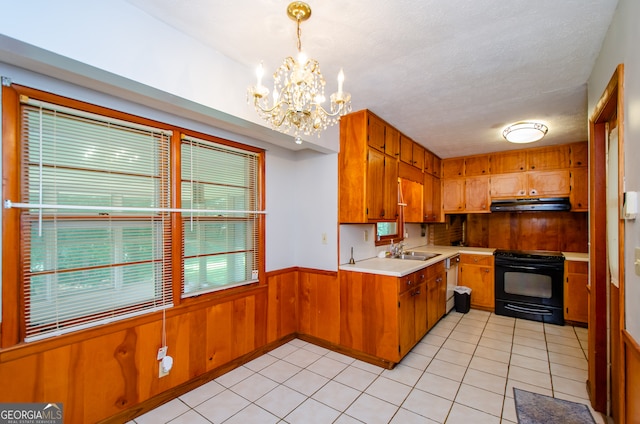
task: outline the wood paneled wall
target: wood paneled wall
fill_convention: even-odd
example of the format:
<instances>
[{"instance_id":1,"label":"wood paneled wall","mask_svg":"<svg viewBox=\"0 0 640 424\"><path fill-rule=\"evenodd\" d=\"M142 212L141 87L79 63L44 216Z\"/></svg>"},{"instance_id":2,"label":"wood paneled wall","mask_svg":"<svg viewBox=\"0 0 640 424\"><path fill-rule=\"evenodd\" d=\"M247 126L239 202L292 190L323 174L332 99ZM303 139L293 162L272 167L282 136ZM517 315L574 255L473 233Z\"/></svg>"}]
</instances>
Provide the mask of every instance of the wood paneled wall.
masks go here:
<instances>
[{"instance_id":1,"label":"wood paneled wall","mask_svg":"<svg viewBox=\"0 0 640 424\"><path fill-rule=\"evenodd\" d=\"M623 349L625 358L624 362L625 368L623 376L624 382L624 390L619 390L623 397L622 401L624 414L625 418L623 422L627 424L640 424L640 346L624 329L622 333Z\"/></svg>"},{"instance_id":2,"label":"wood paneled wall","mask_svg":"<svg viewBox=\"0 0 640 424\"><path fill-rule=\"evenodd\" d=\"M159 379L156 355L162 343L162 313L156 313L46 340L19 345L0 351L0 396L1 402L63 402L65 422L124 422L198 386L294 337L298 330L298 317L304 317L302 328L312 335L335 341L340 328L329 331L331 319L339 321L339 314L332 303L320 299L339 296L337 273L292 268L268 274L266 283L233 291L233 295L210 295L194 298L166 312L166 327L168 354L174 358L174 365L169 375ZM301 291L308 298L317 297L318 301L298 302L299 281L303 282ZM309 285L317 285L308 291L304 288ZM306 312L299 314L298 308Z\"/></svg>"},{"instance_id":3,"label":"wood paneled wall","mask_svg":"<svg viewBox=\"0 0 640 424\"><path fill-rule=\"evenodd\" d=\"M474 247L488 247L504 249L564 251L588 253L588 214L580 212L533 212L517 213L499 212L488 214L468 214L466 225L466 245Z\"/></svg>"}]
</instances>

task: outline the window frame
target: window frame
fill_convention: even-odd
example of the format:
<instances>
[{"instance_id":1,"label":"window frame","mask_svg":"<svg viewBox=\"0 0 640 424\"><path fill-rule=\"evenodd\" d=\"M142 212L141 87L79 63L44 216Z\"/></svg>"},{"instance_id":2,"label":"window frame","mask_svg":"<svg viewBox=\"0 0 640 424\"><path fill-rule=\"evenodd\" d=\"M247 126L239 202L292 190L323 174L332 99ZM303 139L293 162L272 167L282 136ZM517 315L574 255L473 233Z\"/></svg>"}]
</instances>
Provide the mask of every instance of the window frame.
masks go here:
<instances>
[{"instance_id":1,"label":"window frame","mask_svg":"<svg viewBox=\"0 0 640 424\"><path fill-rule=\"evenodd\" d=\"M257 186L258 192L258 203L255 208L260 212L257 219L258 231L257 247L258 251L258 280L250 285L265 285L265 208L265 150L196 131L186 129L139 116L24 86L13 84L2 86L2 135L3 161L2 165L4 182L3 187L3 203L7 200L15 202L21 199L21 122L20 97L24 96L59 105L137 124L163 128L174 132L170 142L169 175L169 185L171 192L168 232L172 242L169 250L170 272L169 282L170 290L173 295L173 308L186 307L196 298L182 298L181 288L184 272L182 268L182 256L184 241L182 230L180 182L181 178L180 155L181 137L185 134L237 149L258 154ZM22 246L21 223L21 209L8 207L3 209L2 296L2 325L0 333L0 349L24 342L26 335L24 284L22 275L23 259L19 251L15 246ZM246 289L245 285L238 287L225 288L216 292L200 294L199 298L208 298L234 295ZM72 335L77 331L72 331L66 334Z\"/></svg>"}]
</instances>

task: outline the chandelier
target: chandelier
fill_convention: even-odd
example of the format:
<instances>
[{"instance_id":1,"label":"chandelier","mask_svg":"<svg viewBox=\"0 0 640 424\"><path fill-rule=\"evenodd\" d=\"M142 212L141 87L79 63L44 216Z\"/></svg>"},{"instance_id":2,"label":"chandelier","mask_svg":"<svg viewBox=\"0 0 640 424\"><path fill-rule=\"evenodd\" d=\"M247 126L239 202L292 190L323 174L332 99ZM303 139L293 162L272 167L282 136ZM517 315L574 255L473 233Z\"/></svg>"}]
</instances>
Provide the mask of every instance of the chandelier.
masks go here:
<instances>
[{"instance_id":1,"label":"chandelier","mask_svg":"<svg viewBox=\"0 0 640 424\"><path fill-rule=\"evenodd\" d=\"M303 2L293 2L287 6L287 15L297 23L297 44L298 58L287 57L274 74L274 87L271 100L269 96L269 90L261 83L265 71L261 62L256 71L257 84L248 88L248 103L253 97L253 104L259 116L268 122L273 129L285 133L293 133L297 145L302 143L301 136L315 133L319 136L322 130L337 123L341 116L351 111L350 94L343 91L344 74L341 68L338 77L338 91L331 95L329 109L325 109L321 104L325 101L324 90L326 83L320 69L318 61L306 57L302 50L300 23L310 18L311 10L309 5Z\"/></svg>"}]
</instances>

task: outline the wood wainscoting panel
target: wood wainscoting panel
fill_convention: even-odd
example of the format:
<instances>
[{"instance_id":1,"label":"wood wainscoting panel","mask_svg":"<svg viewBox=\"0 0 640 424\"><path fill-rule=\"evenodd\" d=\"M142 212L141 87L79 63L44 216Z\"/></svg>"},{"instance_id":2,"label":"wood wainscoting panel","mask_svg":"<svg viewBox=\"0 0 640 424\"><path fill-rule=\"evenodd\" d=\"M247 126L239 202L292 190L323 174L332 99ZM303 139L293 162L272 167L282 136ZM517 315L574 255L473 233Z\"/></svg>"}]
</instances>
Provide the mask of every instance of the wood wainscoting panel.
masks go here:
<instances>
[{"instance_id":1,"label":"wood wainscoting panel","mask_svg":"<svg viewBox=\"0 0 640 424\"><path fill-rule=\"evenodd\" d=\"M474 247L490 247L502 249L566 251L573 252L588 252L588 213L576 212L525 212L521 213L509 212L495 212L490 214L466 214L466 245Z\"/></svg>"},{"instance_id":2,"label":"wood wainscoting panel","mask_svg":"<svg viewBox=\"0 0 640 424\"><path fill-rule=\"evenodd\" d=\"M624 406L625 424L640 424L640 346L626 330L621 331L625 361L624 359L625 369L623 378L624 380L624 398L623 402Z\"/></svg>"},{"instance_id":3,"label":"wood wainscoting panel","mask_svg":"<svg viewBox=\"0 0 640 424\"><path fill-rule=\"evenodd\" d=\"M268 298L267 339L268 344L291 334L295 334L297 331L298 311L297 313L298 272L298 268L288 268L279 271L267 273Z\"/></svg>"}]
</instances>

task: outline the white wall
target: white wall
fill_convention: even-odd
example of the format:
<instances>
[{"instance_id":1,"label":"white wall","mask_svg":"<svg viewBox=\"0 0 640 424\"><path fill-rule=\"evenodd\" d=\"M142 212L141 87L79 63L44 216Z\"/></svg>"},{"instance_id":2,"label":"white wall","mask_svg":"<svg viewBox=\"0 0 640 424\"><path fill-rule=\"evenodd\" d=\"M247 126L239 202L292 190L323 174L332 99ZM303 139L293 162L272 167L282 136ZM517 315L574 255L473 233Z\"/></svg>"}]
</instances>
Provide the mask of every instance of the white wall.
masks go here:
<instances>
[{"instance_id":1,"label":"white wall","mask_svg":"<svg viewBox=\"0 0 640 424\"><path fill-rule=\"evenodd\" d=\"M0 75L12 78L13 82L99 104L267 149L266 162L266 198L267 204L266 271L295 266L302 266L330 270L337 270L337 171L338 129L334 127L324 133L321 138L311 137L303 143L303 148L314 149L294 151L293 139L266 128L246 101L246 87L253 82L255 72L154 19L122 0L99 1L67 0L60 2L30 0L16 1L0 0L0 10L6 11L0 15ZM327 234L327 244L321 244L323 232Z\"/></svg>"},{"instance_id":2,"label":"white wall","mask_svg":"<svg viewBox=\"0 0 640 424\"><path fill-rule=\"evenodd\" d=\"M636 162L640 155L640 50L637 45L640 40L640 26L637 21L640 16L640 2L636 0L619 0L616 12L588 82L588 113L591 114L618 64L624 62L624 154L625 158L624 171L627 191L640 191L640 168ZM625 250L626 326L628 331L636 340L640 340L640 310L637 306L640 302L640 277L634 273L634 249L640 246L640 218L633 221L626 221L625 234Z\"/></svg>"}]
</instances>

